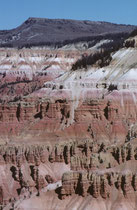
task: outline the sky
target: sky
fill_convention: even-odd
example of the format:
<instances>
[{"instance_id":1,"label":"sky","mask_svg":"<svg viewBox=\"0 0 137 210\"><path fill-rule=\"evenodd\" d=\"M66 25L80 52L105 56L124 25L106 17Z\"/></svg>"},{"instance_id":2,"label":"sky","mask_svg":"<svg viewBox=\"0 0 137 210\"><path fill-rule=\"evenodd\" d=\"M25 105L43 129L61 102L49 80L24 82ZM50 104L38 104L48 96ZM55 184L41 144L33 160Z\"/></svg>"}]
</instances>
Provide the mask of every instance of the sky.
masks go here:
<instances>
[{"instance_id":1,"label":"sky","mask_svg":"<svg viewBox=\"0 0 137 210\"><path fill-rule=\"evenodd\" d=\"M49 18L56 19L54 18L67 19L85 20L100 21L105 21L115 23L126 24L137 25L137 0L0 0L0 30L5 29L11 29L17 27L30 17L36 17Z\"/></svg>"}]
</instances>

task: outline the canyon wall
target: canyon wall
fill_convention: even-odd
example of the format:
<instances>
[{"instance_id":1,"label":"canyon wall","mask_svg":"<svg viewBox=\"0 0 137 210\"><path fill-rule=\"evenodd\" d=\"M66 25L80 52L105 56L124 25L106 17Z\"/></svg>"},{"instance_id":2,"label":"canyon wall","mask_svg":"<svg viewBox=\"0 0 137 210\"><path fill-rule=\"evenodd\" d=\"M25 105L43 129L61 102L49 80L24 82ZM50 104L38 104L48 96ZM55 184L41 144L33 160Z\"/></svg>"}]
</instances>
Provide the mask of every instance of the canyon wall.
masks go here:
<instances>
[{"instance_id":1,"label":"canyon wall","mask_svg":"<svg viewBox=\"0 0 137 210\"><path fill-rule=\"evenodd\" d=\"M113 210L120 209L120 205L124 205L123 210L127 206L132 210L136 208L137 174L136 175L137 147L136 143L137 133L137 117L136 64L137 51L136 46L128 47L126 46L114 52L109 55L109 63L107 58L93 62L93 65L74 69L73 66L78 61L92 54L96 57L103 52L97 49L80 50L56 49L57 50L35 48L27 49L0 49L0 157L0 167L1 171L0 182L0 203L3 209L29 209L33 206L43 202L47 203L49 209L90 209L93 207L98 210L107 209ZM52 203L51 199L55 199L56 203L56 208ZM68 204L69 200L73 203ZM44 210L45 206L40 208Z\"/></svg>"}]
</instances>

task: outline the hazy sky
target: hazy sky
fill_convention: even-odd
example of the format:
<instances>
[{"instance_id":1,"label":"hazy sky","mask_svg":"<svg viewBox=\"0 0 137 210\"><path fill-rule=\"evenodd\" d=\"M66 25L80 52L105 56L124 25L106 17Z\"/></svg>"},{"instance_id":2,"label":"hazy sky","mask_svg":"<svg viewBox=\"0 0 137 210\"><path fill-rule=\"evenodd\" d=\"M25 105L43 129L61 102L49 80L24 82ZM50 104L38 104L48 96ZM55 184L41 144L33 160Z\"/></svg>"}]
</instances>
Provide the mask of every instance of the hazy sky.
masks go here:
<instances>
[{"instance_id":1,"label":"hazy sky","mask_svg":"<svg viewBox=\"0 0 137 210\"><path fill-rule=\"evenodd\" d=\"M9 29L14 28L18 26L22 23L29 17L33 17L54 18L74 19L85 20L106 21L110 22L128 24L132 24L137 25L137 0L0 0L0 29Z\"/></svg>"}]
</instances>

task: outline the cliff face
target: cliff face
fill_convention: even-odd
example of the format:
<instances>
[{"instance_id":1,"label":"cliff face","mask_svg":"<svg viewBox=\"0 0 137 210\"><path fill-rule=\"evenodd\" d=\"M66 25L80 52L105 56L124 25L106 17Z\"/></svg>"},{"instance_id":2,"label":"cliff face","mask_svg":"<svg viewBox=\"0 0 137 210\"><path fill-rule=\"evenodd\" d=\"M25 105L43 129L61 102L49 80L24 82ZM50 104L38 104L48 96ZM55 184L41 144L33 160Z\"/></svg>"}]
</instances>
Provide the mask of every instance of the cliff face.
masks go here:
<instances>
[{"instance_id":1,"label":"cliff face","mask_svg":"<svg viewBox=\"0 0 137 210\"><path fill-rule=\"evenodd\" d=\"M80 51L75 49L42 49L38 48L26 49L1 49L0 53L0 159L0 167L1 171L0 182L0 203L4 209L16 208L19 209L29 209L33 206L43 202L47 203L49 209L56 209L50 199L54 199L59 209L70 209L74 208L83 209L108 209L112 210L117 209L122 205L124 209L136 209L137 173L136 175L137 146L136 142L137 132L137 108L136 104L137 94L136 86L137 82L136 71L136 58L137 54L136 43L136 37L132 37L125 41L124 47L117 50L112 50L106 53L106 49L100 51L97 44L92 48ZM61 204L63 198L63 206Z\"/></svg>"},{"instance_id":2,"label":"cliff face","mask_svg":"<svg viewBox=\"0 0 137 210\"><path fill-rule=\"evenodd\" d=\"M42 142L46 137L56 139L56 135L63 140L70 138L80 137L84 134L85 138L103 141L113 142L115 141L124 142L128 135L136 120L136 62L136 48L124 48L112 54L112 59L110 65L100 68L97 63L87 69L71 70L72 65L81 57L81 53L88 55L94 51L88 50L80 52L79 51L47 50L24 49L20 50L1 50L0 76L1 74L0 91L1 100L0 109L0 120L1 128L0 136L8 135L13 136L20 136L25 134L24 139L28 139L36 138L35 131L39 134Z\"/></svg>"}]
</instances>

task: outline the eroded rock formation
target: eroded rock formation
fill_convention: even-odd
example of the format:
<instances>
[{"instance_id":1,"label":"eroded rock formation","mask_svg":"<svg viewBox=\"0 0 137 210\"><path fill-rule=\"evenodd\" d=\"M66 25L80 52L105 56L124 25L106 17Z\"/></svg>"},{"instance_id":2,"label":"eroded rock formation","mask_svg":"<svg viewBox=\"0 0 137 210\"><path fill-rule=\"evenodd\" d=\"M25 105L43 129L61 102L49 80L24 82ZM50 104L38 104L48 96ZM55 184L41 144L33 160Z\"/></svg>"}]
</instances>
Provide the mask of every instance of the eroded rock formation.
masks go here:
<instances>
[{"instance_id":1,"label":"eroded rock formation","mask_svg":"<svg viewBox=\"0 0 137 210\"><path fill-rule=\"evenodd\" d=\"M137 118L136 63L135 64L137 53L136 44L129 38L125 43L123 48L110 50L108 58L101 55L108 55L105 50L99 51L97 47L79 51L75 49L42 49L38 48L26 49L0 49L0 172L0 204L4 210L13 208L24 209L27 202L38 204L43 199L47 200L46 196L50 195L54 197L59 206L62 198L66 209L69 201L77 198L78 202L87 201L81 209L87 208L88 204L91 208L93 201L97 210L100 209L101 202L105 205L104 209L115 210L124 201L129 205L131 201L136 205L137 178L136 170L137 152L136 136L137 138L137 127L136 122ZM83 62L83 58L87 63L84 69L84 64L80 64L79 68L71 68L78 65L76 65L78 61ZM74 209L78 205L75 201L69 208ZM96 62L89 62L87 58L94 58ZM86 199L91 198L91 203ZM56 194L52 193L54 189Z\"/></svg>"}]
</instances>

